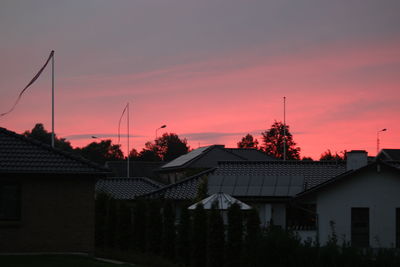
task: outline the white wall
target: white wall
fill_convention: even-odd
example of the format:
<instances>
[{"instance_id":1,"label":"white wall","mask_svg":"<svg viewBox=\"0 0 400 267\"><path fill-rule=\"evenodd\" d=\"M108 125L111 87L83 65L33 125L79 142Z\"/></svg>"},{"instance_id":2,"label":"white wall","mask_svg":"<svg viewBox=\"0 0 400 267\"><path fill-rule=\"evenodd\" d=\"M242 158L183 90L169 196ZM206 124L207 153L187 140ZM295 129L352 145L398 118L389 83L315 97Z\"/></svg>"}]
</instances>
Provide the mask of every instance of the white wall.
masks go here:
<instances>
[{"instance_id":1,"label":"white wall","mask_svg":"<svg viewBox=\"0 0 400 267\"><path fill-rule=\"evenodd\" d=\"M346 241L351 242L351 208L362 207L369 208L370 242L370 247L390 247L395 246L396 239L395 216L396 208L400 208L400 175L396 172L383 168L378 174L376 166L372 166L374 167L371 171L361 173L353 177L348 177L349 181L342 181L337 183L318 193L317 198L317 212L319 216L319 232L321 245L326 243L331 232L330 221L334 221L337 236L340 243L345 238Z\"/></svg>"}]
</instances>

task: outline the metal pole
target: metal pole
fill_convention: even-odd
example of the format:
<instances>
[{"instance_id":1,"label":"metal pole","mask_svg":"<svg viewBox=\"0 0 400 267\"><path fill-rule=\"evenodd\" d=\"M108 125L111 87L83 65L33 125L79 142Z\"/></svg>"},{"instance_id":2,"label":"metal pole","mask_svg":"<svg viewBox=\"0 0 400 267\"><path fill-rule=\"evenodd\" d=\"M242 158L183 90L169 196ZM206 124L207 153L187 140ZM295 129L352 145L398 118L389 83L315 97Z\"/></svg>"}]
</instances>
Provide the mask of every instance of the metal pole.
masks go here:
<instances>
[{"instance_id":1,"label":"metal pole","mask_svg":"<svg viewBox=\"0 0 400 267\"><path fill-rule=\"evenodd\" d=\"M378 155L379 151L379 132L381 131L377 131L377 150L376 155Z\"/></svg>"},{"instance_id":2,"label":"metal pole","mask_svg":"<svg viewBox=\"0 0 400 267\"><path fill-rule=\"evenodd\" d=\"M52 54L52 135L51 144L54 149L55 145L55 141L54 126L54 49L52 52L53 56Z\"/></svg>"},{"instance_id":3,"label":"metal pole","mask_svg":"<svg viewBox=\"0 0 400 267\"><path fill-rule=\"evenodd\" d=\"M283 142L284 140L283 145L283 160L286 161L286 97L283 98L284 102L284 133Z\"/></svg>"},{"instance_id":4,"label":"metal pole","mask_svg":"<svg viewBox=\"0 0 400 267\"><path fill-rule=\"evenodd\" d=\"M127 178L131 177L130 176L129 171L129 151L130 153L129 148L129 103L128 101L127 108L127 151L128 149L127 156Z\"/></svg>"}]
</instances>

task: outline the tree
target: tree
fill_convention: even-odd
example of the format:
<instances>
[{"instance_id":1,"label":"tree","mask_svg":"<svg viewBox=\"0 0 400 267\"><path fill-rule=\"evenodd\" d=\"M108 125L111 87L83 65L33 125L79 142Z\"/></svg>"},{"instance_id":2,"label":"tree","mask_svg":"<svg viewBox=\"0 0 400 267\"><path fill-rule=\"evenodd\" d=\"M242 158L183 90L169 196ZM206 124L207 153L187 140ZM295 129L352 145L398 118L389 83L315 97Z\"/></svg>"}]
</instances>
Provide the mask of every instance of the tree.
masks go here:
<instances>
[{"instance_id":1,"label":"tree","mask_svg":"<svg viewBox=\"0 0 400 267\"><path fill-rule=\"evenodd\" d=\"M47 131L42 123L36 123L34 127L31 131L26 131L22 134L25 136L39 141L46 144L51 145L51 140L52 136L51 132ZM64 138L58 138L55 134L55 147L61 150L72 152L74 150L73 149L69 141L68 141Z\"/></svg>"},{"instance_id":2,"label":"tree","mask_svg":"<svg viewBox=\"0 0 400 267\"><path fill-rule=\"evenodd\" d=\"M93 142L82 148L77 148L76 151L83 157L102 165L107 161L115 160L119 160L123 159L123 153L120 148L120 145L112 144L112 140L103 140L99 142Z\"/></svg>"},{"instance_id":3,"label":"tree","mask_svg":"<svg viewBox=\"0 0 400 267\"><path fill-rule=\"evenodd\" d=\"M239 204L235 203L229 207L228 212L228 219L227 242L227 248L226 267L240 267L241 263L242 244L243 226L243 222L241 209Z\"/></svg>"},{"instance_id":4,"label":"tree","mask_svg":"<svg viewBox=\"0 0 400 267\"><path fill-rule=\"evenodd\" d=\"M244 246L244 250L243 257L244 255L243 264L245 266L263 266L265 265L260 258L259 255L261 255L261 243L262 235L260 225L260 221L258 212L254 209L247 212L245 225Z\"/></svg>"},{"instance_id":5,"label":"tree","mask_svg":"<svg viewBox=\"0 0 400 267\"><path fill-rule=\"evenodd\" d=\"M345 155L339 155L336 151L333 155L330 149L329 149L322 154L321 153L320 161L344 161L345 159Z\"/></svg>"},{"instance_id":6,"label":"tree","mask_svg":"<svg viewBox=\"0 0 400 267\"><path fill-rule=\"evenodd\" d=\"M163 159L158 155L158 151L154 144L150 142L146 142L145 146L142 150L138 155L137 160L140 161L160 161Z\"/></svg>"},{"instance_id":7,"label":"tree","mask_svg":"<svg viewBox=\"0 0 400 267\"><path fill-rule=\"evenodd\" d=\"M262 133L263 142L263 146L262 148L267 154L279 159L283 159L284 155L284 143L286 143L286 159L295 160L300 160L300 148L296 147L296 143L293 141L293 137L289 130L289 126L287 124L286 126L281 122L276 121L272 124L270 129ZM285 129L286 131L286 139L285 136Z\"/></svg>"},{"instance_id":8,"label":"tree","mask_svg":"<svg viewBox=\"0 0 400 267\"><path fill-rule=\"evenodd\" d=\"M207 214L204 209L204 207L201 203L196 206L193 215L192 240L193 247L192 250L192 267L202 267L206 266L207 260Z\"/></svg>"},{"instance_id":9,"label":"tree","mask_svg":"<svg viewBox=\"0 0 400 267\"><path fill-rule=\"evenodd\" d=\"M240 142L237 143L237 147L240 148L253 148L258 149L258 140L254 138L251 134L247 134L246 136L242 138Z\"/></svg>"},{"instance_id":10,"label":"tree","mask_svg":"<svg viewBox=\"0 0 400 267\"><path fill-rule=\"evenodd\" d=\"M175 220L175 216L174 209L171 202L171 201L166 200L163 209L163 220L162 243L162 255L166 258L173 260L175 259L175 243L176 237Z\"/></svg>"},{"instance_id":11,"label":"tree","mask_svg":"<svg viewBox=\"0 0 400 267\"><path fill-rule=\"evenodd\" d=\"M155 159L159 158L165 161L170 161L176 158L189 152L189 147L186 139L181 140L177 134L171 133L164 133L161 137L157 138L154 143L148 141L145 145L145 147L140 154L147 154L148 157L150 153L153 154ZM141 158L141 155L138 157Z\"/></svg>"},{"instance_id":12,"label":"tree","mask_svg":"<svg viewBox=\"0 0 400 267\"><path fill-rule=\"evenodd\" d=\"M224 225L222 217L218 208L218 203L216 200L212 205L209 215L208 231L207 246L207 267L220 267L224 265L224 246L225 240L224 229Z\"/></svg>"},{"instance_id":13,"label":"tree","mask_svg":"<svg viewBox=\"0 0 400 267\"><path fill-rule=\"evenodd\" d=\"M190 234L191 232L191 220L189 212L187 208L187 205L183 205L181 209L181 214L178 226L177 241L177 252L176 250L178 262L182 264L184 266L189 266L190 264L191 255L190 253L192 245Z\"/></svg>"}]
</instances>

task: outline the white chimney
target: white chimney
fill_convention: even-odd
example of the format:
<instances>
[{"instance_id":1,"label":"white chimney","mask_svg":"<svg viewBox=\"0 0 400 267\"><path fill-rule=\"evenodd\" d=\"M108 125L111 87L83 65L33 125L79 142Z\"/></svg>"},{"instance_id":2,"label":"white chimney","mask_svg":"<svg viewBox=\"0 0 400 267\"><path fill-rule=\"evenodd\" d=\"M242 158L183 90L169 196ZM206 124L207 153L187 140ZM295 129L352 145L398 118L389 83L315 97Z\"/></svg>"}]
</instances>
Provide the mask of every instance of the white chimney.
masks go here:
<instances>
[{"instance_id":1,"label":"white chimney","mask_svg":"<svg viewBox=\"0 0 400 267\"><path fill-rule=\"evenodd\" d=\"M354 170L358 169L367 165L368 163L368 156L366 151L362 150L353 150L349 152L347 152L346 171Z\"/></svg>"}]
</instances>

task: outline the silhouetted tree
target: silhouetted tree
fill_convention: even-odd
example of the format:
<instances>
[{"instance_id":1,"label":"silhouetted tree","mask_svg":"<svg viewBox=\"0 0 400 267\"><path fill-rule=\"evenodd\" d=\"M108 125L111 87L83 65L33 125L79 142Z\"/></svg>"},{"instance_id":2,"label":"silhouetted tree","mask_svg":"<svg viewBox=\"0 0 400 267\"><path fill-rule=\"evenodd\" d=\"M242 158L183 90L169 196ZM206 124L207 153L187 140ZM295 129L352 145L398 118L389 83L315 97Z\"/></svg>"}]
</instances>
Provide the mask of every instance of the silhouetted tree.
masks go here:
<instances>
[{"instance_id":1,"label":"silhouetted tree","mask_svg":"<svg viewBox=\"0 0 400 267\"><path fill-rule=\"evenodd\" d=\"M320 160L323 161L344 161L345 157L344 155L339 155L336 151L333 155L330 149L329 149L322 154L321 153Z\"/></svg>"},{"instance_id":2,"label":"silhouetted tree","mask_svg":"<svg viewBox=\"0 0 400 267\"><path fill-rule=\"evenodd\" d=\"M134 147L129 153L129 159L132 160L138 160L139 154L139 153Z\"/></svg>"},{"instance_id":3,"label":"silhouetted tree","mask_svg":"<svg viewBox=\"0 0 400 267\"><path fill-rule=\"evenodd\" d=\"M198 204L194 212L193 216L192 239L192 245L193 243L192 252L192 267L202 267L206 266L207 260L207 215L202 204Z\"/></svg>"},{"instance_id":4,"label":"silhouetted tree","mask_svg":"<svg viewBox=\"0 0 400 267\"><path fill-rule=\"evenodd\" d=\"M140 161L160 161L163 159L158 155L158 151L154 144L150 142L146 142L145 146L142 150L138 155L137 160Z\"/></svg>"},{"instance_id":5,"label":"silhouetted tree","mask_svg":"<svg viewBox=\"0 0 400 267\"><path fill-rule=\"evenodd\" d=\"M246 215L245 229L244 242L244 251L243 265L251 267L256 266L264 266L264 264L260 258L261 253L261 245L262 235L260 225L260 221L258 212L254 208L253 210L248 211Z\"/></svg>"},{"instance_id":6,"label":"silhouetted tree","mask_svg":"<svg viewBox=\"0 0 400 267\"><path fill-rule=\"evenodd\" d=\"M254 138L251 134L247 134L246 136L242 138L240 142L237 143L237 147L240 148L253 148L258 149L258 140Z\"/></svg>"},{"instance_id":7,"label":"silhouetted tree","mask_svg":"<svg viewBox=\"0 0 400 267\"><path fill-rule=\"evenodd\" d=\"M242 244L243 226L243 222L241 209L239 204L235 203L229 207L228 212L228 221L227 240L226 267L240 267L241 263Z\"/></svg>"},{"instance_id":8,"label":"silhouetted tree","mask_svg":"<svg viewBox=\"0 0 400 267\"><path fill-rule=\"evenodd\" d=\"M145 145L145 149L140 153L145 153L145 151L151 151L164 161L170 161L180 156L185 154L189 152L189 147L186 139L180 139L179 136L173 133L164 133L161 137L157 138L154 143L148 141ZM140 159L140 154L139 157Z\"/></svg>"},{"instance_id":9,"label":"silhouetted tree","mask_svg":"<svg viewBox=\"0 0 400 267\"><path fill-rule=\"evenodd\" d=\"M120 148L120 145L112 144L112 140L103 140L99 142L93 142L82 148L77 148L76 150L81 156L97 163L103 165L106 161L119 160L123 159L123 153Z\"/></svg>"},{"instance_id":10,"label":"silhouetted tree","mask_svg":"<svg viewBox=\"0 0 400 267\"><path fill-rule=\"evenodd\" d=\"M289 130L289 126L287 124L285 128L284 123L275 121L273 125L272 125L270 129L262 133L263 139L263 146L262 148L267 154L279 159L283 159L284 153L284 144L286 139L286 159L296 160L300 160L300 148L296 147L296 143L293 141L293 137ZM286 127L286 137L284 139L284 131Z\"/></svg>"},{"instance_id":11,"label":"silhouetted tree","mask_svg":"<svg viewBox=\"0 0 400 267\"><path fill-rule=\"evenodd\" d=\"M212 204L209 216L208 228L207 249L207 267L222 267L224 264L224 246L225 240L224 229L224 225L222 217L218 208L218 203L216 202Z\"/></svg>"},{"instance_id":12,"label":"silhouetted tree","mask_svg":"<svg viewBox=\"0 0 400 267\"><path fill-rule=\"evenodd\" d=\"M300 160L305 161L312 161L314 160L310 157L304 157Z\"/></svg>"},{"instance_id":13,"label":"silhouetted tree","mask_svg":"<svg viewBox=\"0 0 400 267\"><path fill-rule=\"evenodd\" d=\"M180 220L179 221L178 228L176 252L177 254L178 262L184 265L184 266L188 266L190 265L191 253L191 245L192 247L190 234L191 232L191 220L189 212L186 205L185 204L181 210Z\"/></svg>"},{"instance_id":14,"label":"silhouetted tree","mask_svg":"<svg viewBox=\"0 0 400 267\"><path fill-rule=\"evenodd\" d=\"M32 138L46 144L51 145L51 138L52 134L45 129L43 124L41 123L37 123L31 131L25 131L23 134L24 136ZM55 147L61 150L71 152L74 150L73 149L69 141L68 141L64 138L58 138L55 134Z\"/></svg>"},{"instance_id":15,"label":"silhouetted tree","mask_svg":"<svg viewBox=\"0 0 400 267\"><path fill-rule=\"evenodd\" d=\"M162 253L164 257L174 261L175 258L175 242L176 238L175 221L175 215L172 204L170 201L166 201L163 208L163 220L162 243Z\"/></svg>"}]
</instances>

